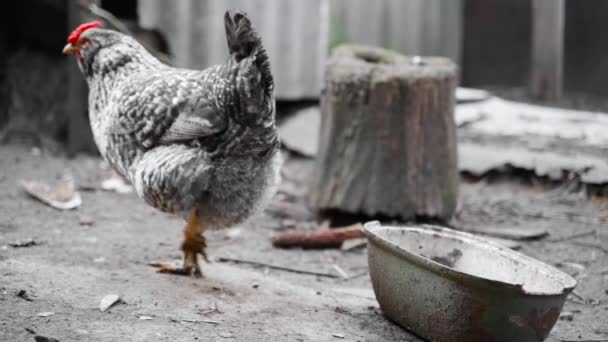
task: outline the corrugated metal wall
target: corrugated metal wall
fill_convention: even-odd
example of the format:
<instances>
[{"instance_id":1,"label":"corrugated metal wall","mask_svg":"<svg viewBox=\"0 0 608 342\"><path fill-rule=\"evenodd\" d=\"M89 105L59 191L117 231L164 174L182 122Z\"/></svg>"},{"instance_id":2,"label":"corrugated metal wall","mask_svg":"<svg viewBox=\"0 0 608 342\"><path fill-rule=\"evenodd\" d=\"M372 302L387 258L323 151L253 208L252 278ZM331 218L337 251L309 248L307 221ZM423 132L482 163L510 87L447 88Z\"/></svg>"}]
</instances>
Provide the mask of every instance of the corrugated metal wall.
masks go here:
<instances>
[{"instance_id":1,"label":"corrugated metal wall","mask_svg":"<svg viewBox=\"0 0 608 342\"><path fill-rule=\"evenodd\" d=\"M458 64L461 58L463 5L463 0L378 0L374 1L364 0L331 0L331 43L333 47L342 42L352 42L380 46L411 55L435 55L449 57Z\"/></svg>"},{"instance_id":2,"label":"corrugated metal wall","mask_svg":"<svg viewBox=\"0 0 608 342\"><path fill-rule=\"evenodd\" d=\"M246 12L263 38L265 47L269 53L275 78L277 97L283 99L317 98L321 82L323 66L326 60L329 43L329 0L180 0L176 1L156 0L139 1L140 24L145 27L155 27L167 34L176 64L183 67L202 68L225 61L227 54L223 17L226 10L237 8Z\"/></svg>"},{"instance_id":3,"label":"corrugated metal wall","mask_svg":"<svg viewBox=\"0 0 608 342\"><path fill-rule=\"evenodd\" d=\"M433 55L447 56L459 63L460 59L462 16L462 0L279 0L140 0L139 5L140 25L150 28L156 27L167 34L177 66L200 68L223 62L227 56L223 19L224 10L236 8L243 10L249 14L254 24L264 39L264 43L270 55L277 86L277 98L282 99L318 98L320 92L323 68L330 46L350 42L382 46L408 54Z\"/></svg>"}]
</instances>

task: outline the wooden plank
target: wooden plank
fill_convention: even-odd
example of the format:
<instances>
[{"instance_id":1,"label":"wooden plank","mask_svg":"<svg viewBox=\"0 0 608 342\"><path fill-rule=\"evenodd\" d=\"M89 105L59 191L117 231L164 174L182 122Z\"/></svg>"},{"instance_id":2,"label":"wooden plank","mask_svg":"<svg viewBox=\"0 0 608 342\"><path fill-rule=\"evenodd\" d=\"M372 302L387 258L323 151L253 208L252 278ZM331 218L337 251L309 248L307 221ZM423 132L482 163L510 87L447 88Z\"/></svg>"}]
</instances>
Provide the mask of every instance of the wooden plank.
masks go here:
<instances>
[{"instance_id":1,"label":"wooden plank","mask_svg":"<svg viewBox=\"0 0 608 342\"><path fill-rule=\"evenodd\" d=\"M532 95L536 98L542 100L555 100L560 98L562 94L563 83L564 35L565 0L533 0L532 29L532 55L530 88Z\"/></svg>"}]
</instances>

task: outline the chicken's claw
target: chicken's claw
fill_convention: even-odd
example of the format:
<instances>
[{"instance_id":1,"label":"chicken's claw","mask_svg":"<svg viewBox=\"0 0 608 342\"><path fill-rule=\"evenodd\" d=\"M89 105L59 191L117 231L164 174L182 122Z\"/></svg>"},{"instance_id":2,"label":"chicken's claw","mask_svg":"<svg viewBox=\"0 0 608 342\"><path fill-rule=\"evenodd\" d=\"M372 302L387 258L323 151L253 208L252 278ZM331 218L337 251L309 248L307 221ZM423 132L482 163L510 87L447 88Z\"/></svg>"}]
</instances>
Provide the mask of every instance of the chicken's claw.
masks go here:
<instances>
[{"instance_id":1,"label":"chicken's claw","mask_svg":"<svg viewBox=\"0 0 608 342\"><path fill-rule=\"evenodd\" d=\"M156 263L151 263L150 266L156 267L159 273L165 273L198 277L203 276L198 261L198 255L200 254L206 262L209 262L206 250L207 245L203 233L203 226L198 222L196 213L194 210L188 219L187 223L184 230L184 240L181 246L184 256L182 268L175 267L169 264L160 262Z\"/></svg>"}]
</instances>

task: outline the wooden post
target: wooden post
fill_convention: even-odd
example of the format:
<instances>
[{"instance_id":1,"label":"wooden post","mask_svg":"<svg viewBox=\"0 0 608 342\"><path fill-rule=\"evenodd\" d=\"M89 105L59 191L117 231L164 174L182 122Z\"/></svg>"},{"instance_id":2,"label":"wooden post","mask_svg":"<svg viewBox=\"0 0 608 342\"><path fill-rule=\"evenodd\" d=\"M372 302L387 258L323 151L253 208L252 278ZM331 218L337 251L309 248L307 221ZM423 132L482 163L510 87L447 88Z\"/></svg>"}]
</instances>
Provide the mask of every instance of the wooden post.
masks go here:
<instances>
[{"instance_id":1,"label":"wooden post","mask_svg":"<svg viewBox=\"0 0 608 342\"><path fill-rule=\"evenodd\" d=\"M563 88L563 61L565 0L533 0L532 31L532 51L531 74L531 84L530 84L532 96L541 100L556 100L561 97Z\"/></svg>"},{"instance_id":2,"label":"wooden post","mask_svg":"<svg viewBox=\"0 0 608 342\"><path fill-rule=\"evenodd\" d=\"M406 57L388 50L358 46L344 46L337 49L326 67L324 88L321 98L321 125L319 148L309 197L310 205L320 210L338 210L344 212L371 216L380 215L409 219L421 216L448 220L455 210L458 194L459 175L457 165L456 131L454 121L454 93L457 80L457 67L447 58Z\"/></svg>"},{"instance_id":3,"label":"wooden post","mask_svg":"<svg viewBox=\"0 0 608 342\"><path fill-rule=\"evenodd\" d=\"M88 109L87 85L77 65L72 56L66 56L68 78L68 97L66 103L66 112L69 118L68 129L68 144L67 149L69 154L73 155L79 152L96 153L97 149L94 143L87 113ZM87 20L91 19L84 16L81 9L78 5L78 1L72 0L66 0L68 7L68 34L73 29ZM60 53L61 46L56 48Z\"/></svg>"}]
</instances>

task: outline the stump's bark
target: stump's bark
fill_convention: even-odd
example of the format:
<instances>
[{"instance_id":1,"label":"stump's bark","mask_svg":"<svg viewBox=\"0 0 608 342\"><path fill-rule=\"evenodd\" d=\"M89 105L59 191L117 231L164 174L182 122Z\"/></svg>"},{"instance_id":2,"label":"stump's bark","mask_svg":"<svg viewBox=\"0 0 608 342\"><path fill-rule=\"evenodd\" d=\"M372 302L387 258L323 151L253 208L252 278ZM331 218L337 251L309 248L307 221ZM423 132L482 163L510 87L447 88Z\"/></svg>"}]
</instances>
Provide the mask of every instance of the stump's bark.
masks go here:
<instances>
[{"instance_id":1,"label":"stump's bark","mask_svg":"<svg viewBox=\"0 0 608 342\"><path fill-rule=\"evenodd\" d=\"M453 213L457 203L459 177L457 165L456 133L454 119L454 93L457 80L457 67L447 59L430 57L421 59L403 56L387 50L358 46L345 46L337 49L326 67L324 88L321 98L321 129L318 154L309 199L312 206L321 210L336 210L369 215L383 215L405 219L421 216L448 219Z\"/></svg>"}]
</instances>

